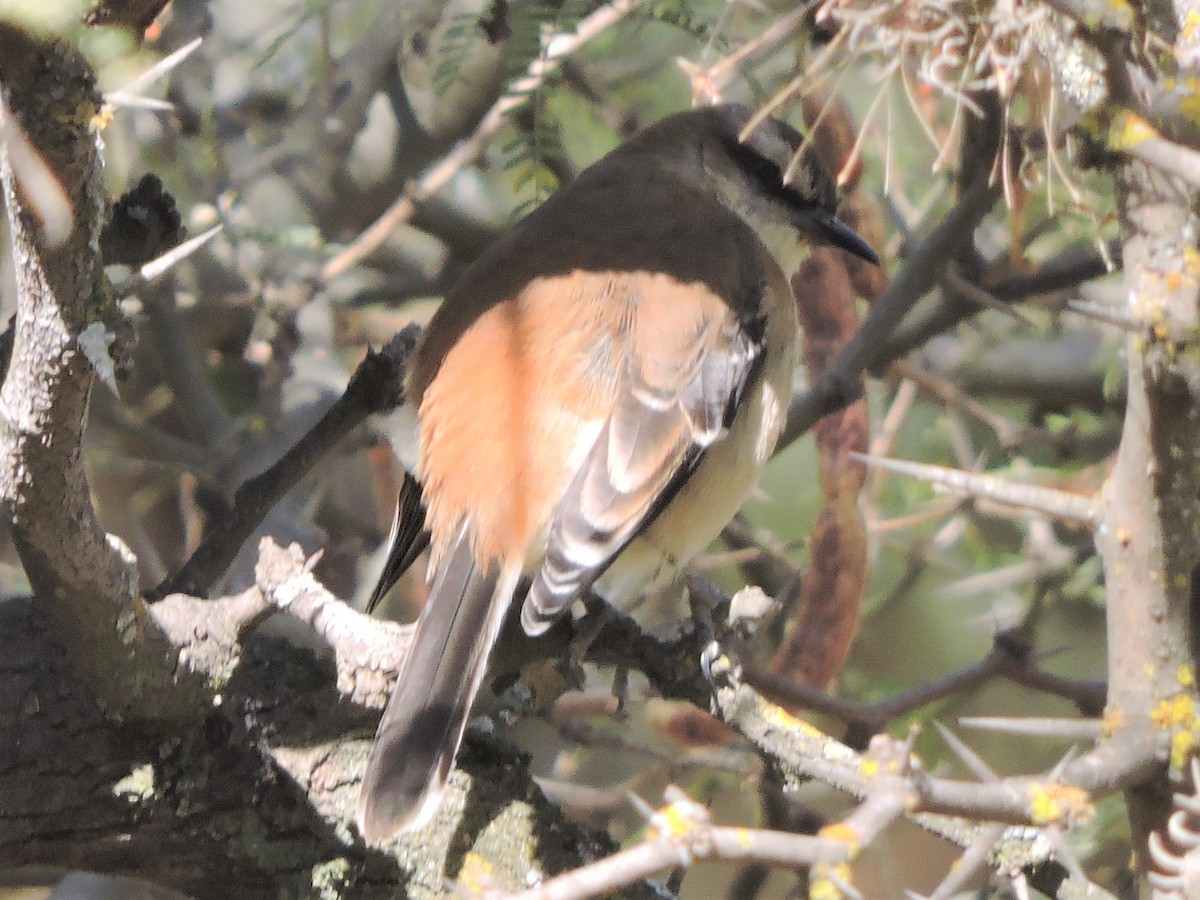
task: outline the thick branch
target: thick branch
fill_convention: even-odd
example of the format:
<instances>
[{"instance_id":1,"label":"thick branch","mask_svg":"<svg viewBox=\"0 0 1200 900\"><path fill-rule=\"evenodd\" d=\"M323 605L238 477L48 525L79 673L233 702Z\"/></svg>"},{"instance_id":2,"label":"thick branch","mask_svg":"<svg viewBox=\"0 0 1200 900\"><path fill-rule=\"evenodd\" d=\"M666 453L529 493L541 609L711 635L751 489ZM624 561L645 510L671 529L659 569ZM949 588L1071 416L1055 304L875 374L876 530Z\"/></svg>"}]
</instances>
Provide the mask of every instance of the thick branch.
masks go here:
<instances>
[{"instance_id":1,"label":"thick branch","mask_svg":"<svg viewBox=\"0 0 1200 900\"><path fill-rule=\"evenodd\" d=\"M84 58L60 44L38 43L11 26L4 27L0 49L0 86L7 115L13 115L64 188L74 213L67 239L50 249L39 233L39 222L25 204L25 189L0 148L0 173L9 220L18 290L14 353L0 396L0 503L13 524L13 537L27 575L78 667L87 674L104 703L125 716L173 717L195 713L202 696L197 685L175 679L173 652L146 614L140 600L134 559L118 539L105 533L96 517L81 457L81 440L94 369L78 338L87 327L107 329L116 316L97 255L104 197L92 120L99 108L94 78Z\"/></svg>"},{"instance_id":2,"label":"thick branch","mask_svg":"<svg viewBox=\"0 0 1200 900\"><path fill-rule=\"evenodd\" d=\"M373 898L440 896L446 879L470 879L488 873L492 883L512 889L527 885L531 867L551 875L613 851L609 841L567 824L530 781L524 761L511 747L495 741L466 743L436 827L394 848L399 857L366 850L356 838L353 821L359 783L376 717L339 700L328 663L291 643L258 635L245 640L236 666L201 725L164 734L149 734L116 724L95 706L90 679L80 676L35 602L14 598L0 607L0 742L9 749L0 767L4 815L0 817L0 869L49 866L135 874L203 898L294 896ZM192 629L204 631L204 613L218 606L203 600L193 608ZM255 602L245 595L227 601L244 611Z\"/></svg>"},{"instance_id":3,"label":"thick branch","mask_svg":"<svg viewBox=\"0 0 1200 900\"><path fill-rule=\"evenodd\" d=\"M913 788L920 797L914 822L964 847L975 839L981 820L1044 825L1059 822L1074 824L1091 816L1092 797L1101 797L1139 783L1157 768L1155 739L1144 732L1107 740L1065 766L1054 776L1018 776L979 783L913 774ZM800 782L814 778L861 799L871 793L870 776L863 771L862 756L761 697L747 685L731 678L718 685L715 695L721 717L736 727L778 766L789 781ZM971 822L951 817L969 817Z\"/></svg>"},{"instance_id":4,"label":"thick branch","mask_svg":"<svg viewBox=\"0 0 1200 900\"><path fill-rule=\"evenodd\" d=\"M1129 311L1141 333L1128 339L1128 403L1120 450L1104 491L1096 543L1104 564L1107 589L1109 708L1121 731L1134 730L1158 734L1162 741L1171 740L1171 766L1178 770L1195 747L1190 717L1163 716L1161 711L1196 702L1191 613L1200 567L1200 410L1189 389L1190 373L1200 355L1200 273L1186 261L1196 256L1195 196L1135 161L1117 173ZM1137 845L1143 845L1148 828L1161 827L1170 810L1155 799L1132 803Z\"/></svg>"}]
</instances>

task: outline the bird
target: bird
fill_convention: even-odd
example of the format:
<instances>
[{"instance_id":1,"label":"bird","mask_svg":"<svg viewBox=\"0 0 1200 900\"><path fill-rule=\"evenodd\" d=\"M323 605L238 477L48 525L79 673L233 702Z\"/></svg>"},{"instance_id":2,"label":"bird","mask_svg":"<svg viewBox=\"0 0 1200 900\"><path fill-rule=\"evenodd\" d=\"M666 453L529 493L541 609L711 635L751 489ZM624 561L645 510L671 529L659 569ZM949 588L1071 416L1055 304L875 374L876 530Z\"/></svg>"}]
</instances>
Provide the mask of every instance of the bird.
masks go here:
<instances>
[{"instance_id":1,"label":"bird","mask_svg":"<svg viewBox=\"0 0 1200 900\"><path fill-rule=\"evenodd\" d=\"M668 577L705 549L738 510L775 447L791 394L799 332L789 279L814 243L833 245L877 265L880 258L864 239L838 218L835 183L810 151L801 154L793 179L784 178L803 143L800 133L782 120L765 116L743 135L756 113L744 104L722 104L674 113L641 131L579 174L479 256L450 288L419 341L408 374L406 400L417 414L417 472L429 538L431 590L369 756L360 795L359 825L368 844L427 826L438 807L495 641L511 605L520 602L523 631L537 637L577 601L595 595L619 602ZM393 556L410 559L417 529L408 528Z\"/></svg>"}]
</instances>

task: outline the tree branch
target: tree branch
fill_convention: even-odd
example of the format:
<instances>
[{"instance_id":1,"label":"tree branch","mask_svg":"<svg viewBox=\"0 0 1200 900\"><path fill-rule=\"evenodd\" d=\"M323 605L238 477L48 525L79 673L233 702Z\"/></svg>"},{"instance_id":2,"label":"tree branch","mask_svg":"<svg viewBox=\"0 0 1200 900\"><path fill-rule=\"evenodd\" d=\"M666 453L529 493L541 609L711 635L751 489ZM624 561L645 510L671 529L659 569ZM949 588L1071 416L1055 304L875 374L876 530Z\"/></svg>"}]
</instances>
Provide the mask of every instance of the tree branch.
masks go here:
<instances>
[{"instance_id":1,"label":"tree branch","mask_svg":"<svg viewBox=\"0 0 1200 900\"><path fill-rule=\"evenodd\" d=\"M370 351L352 376L346 390L314 426L270 468L241 485L235 495L233 507L208 531L203 542L178 572L151 592L152 600L170 593L205 594L232 562L243 544L274 505L307 474L320 458L371 414L389 411L403 402L403 380L408 357L414 349L419 329L411 326L398 334L381 352Z\"/></svg>"},{"instance_id":2,"label":"tree branch","mask_svg":"<svg viewBox=\"0 0 1200 900\"><path fill-rule=\"evenodd\" d=\"M59 636L108 706L122 716L175 718L194 715L204 700L198 684L175 676L173 650L151 622L140 599L135 560L120 540L104 531L95 514L81 455L81 440L95 368L78 338L93 323L110 330L118 317L97 254L105 202L92 120L99 108L93 74L82 56L60 44L38 42L14 26L0 24L0 87L5 115L12 115L63 186L74 213L69 234L57 247L49 248L24 200L24 189L5 152L0 152L0 172L13 246L18 293L14 352L0 395L0 505L13 524L13 538L31 584L57 625Z\"/></svg>"},{"instance_id":3,"label":"tree branch","mask_svg":"<svg viewBox=\"0 0 1200 900\"><path fill-rule=\"evenodd\" d=\"M862 393L861 375L881 362L886 340L917 300L936 285L946 264L970 243L976 226L990 210L1000 196L1000 185L991 184L987 170L981 170L950 213L910 254L901 270L872 309L860 329L811 388L793 399L778 447L785 447L809 429L823 416L852 402Z\"/></svg>"}]
</instances>

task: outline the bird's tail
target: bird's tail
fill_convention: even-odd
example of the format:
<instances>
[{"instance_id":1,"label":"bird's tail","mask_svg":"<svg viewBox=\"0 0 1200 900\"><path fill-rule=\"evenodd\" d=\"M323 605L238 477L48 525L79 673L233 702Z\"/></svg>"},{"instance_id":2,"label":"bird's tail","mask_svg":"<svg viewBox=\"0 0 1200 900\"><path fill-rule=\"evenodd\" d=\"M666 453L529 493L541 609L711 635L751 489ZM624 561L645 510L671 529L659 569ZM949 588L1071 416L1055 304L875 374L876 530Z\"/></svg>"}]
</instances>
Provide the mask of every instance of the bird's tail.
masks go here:
<instances>
[{"instance_id":1,"label":"bird's tail","mask_svg":"<svg viewBox=\"0 0 1200 900\"><path fill-rule=\"evenodd\" d=\"M409 653L399 673L398 681L379 726L366 769L360 799L360 824L368 844L423 826L432 818L453 765L473 703L483 680L488 660L521 572L499 572L495 565L483 573L477 567L465 528L441 560L429 599L419 617Z\"/></svg>"}]
</instances>

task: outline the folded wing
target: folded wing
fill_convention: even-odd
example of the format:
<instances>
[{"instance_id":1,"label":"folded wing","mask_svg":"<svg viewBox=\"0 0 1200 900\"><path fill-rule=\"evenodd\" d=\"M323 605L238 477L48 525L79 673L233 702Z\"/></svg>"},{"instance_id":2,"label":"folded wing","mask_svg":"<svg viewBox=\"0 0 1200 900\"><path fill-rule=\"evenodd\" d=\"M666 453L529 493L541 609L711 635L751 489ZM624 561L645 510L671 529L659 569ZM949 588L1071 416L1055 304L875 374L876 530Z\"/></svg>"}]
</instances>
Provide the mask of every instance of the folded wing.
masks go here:
<instances>
[{"instance_id":1,"label":"folded wing","mask_svg":"<svg viewBox=\"0 0 1200 900\"><path fill-rule=\"evenodd\" d=\"M527 597L521 616L526 633L537 635L600 577L625 546L661 512L695 469L706 449L725 435L744 393L758 375L762 350L760 329L742 322L728 304L699 283L682 284L662 274L637 273L632 282L619 340L620 372L612 410L554 513L545 558Z\"/></svg>"}]
</instances>

